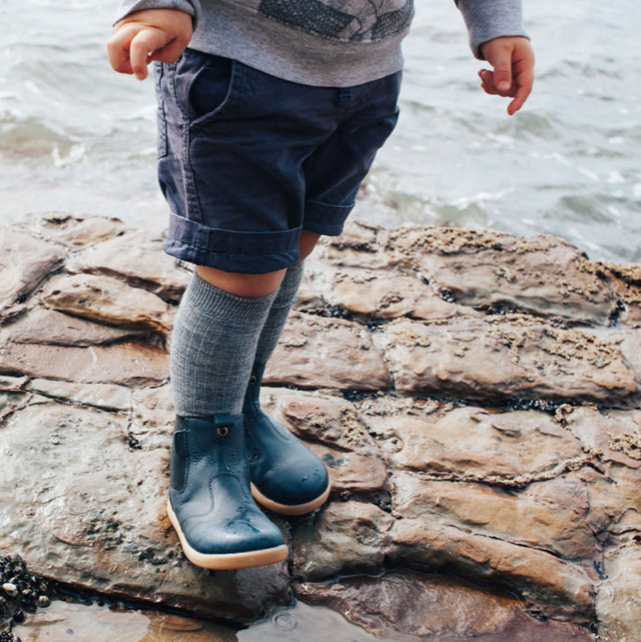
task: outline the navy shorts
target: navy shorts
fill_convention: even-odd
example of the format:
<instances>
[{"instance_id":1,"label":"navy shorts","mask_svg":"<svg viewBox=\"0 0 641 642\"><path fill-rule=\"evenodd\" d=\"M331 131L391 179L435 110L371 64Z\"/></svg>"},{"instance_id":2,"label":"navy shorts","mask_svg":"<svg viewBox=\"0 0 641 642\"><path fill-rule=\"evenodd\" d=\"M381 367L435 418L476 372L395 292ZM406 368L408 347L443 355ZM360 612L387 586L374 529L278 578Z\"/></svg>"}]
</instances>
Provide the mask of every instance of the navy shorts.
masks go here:
<instances>
[{"instance_id":1,"label":"navy shorts","mask_svg":"<svg viewBox=\"0 0 641 642\"><path fill-rule=\"evenodd\" d=\"M160 185L171 209L168 235L163 247L168 254L189 262L232 272L259 274L286 268L298 259L298 239L302 229L326 235L339 235L376 153L394 129L398 116L397 102L402 72L366 84L345 88L313 87L279 79L236 61L188 49L175 64L155 64L159 112L158 156Z\"/></svg>"}]
</instances>

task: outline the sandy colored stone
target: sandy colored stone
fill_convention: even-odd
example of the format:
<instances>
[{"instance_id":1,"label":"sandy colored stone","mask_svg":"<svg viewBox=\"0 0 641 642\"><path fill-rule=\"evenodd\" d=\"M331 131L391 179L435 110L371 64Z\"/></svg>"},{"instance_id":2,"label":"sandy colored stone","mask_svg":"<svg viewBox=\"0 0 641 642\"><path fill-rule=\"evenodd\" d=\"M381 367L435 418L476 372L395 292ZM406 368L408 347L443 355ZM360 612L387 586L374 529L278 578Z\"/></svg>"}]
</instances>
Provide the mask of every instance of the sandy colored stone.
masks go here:
<instances>
[{"instance_id":1,"label":"sandy colored stone","mask_svg":"<svg viewBox=\"0 0 641 642\"><path fill-rule=\"evenodd\" d=\"M158 332L168 332L172 329L176 307L169 305L159 297L144 289L132 287L118 279L102 275L78 274L64 275L50 280L46 285L41 295L41 300L47 306L70 315L84 318L107 325L120 326Z\"/></svg>"},{"instance_id":2,"label":"sandy colored stone","mask_svg":"<svg viewBox=\"0 0 641 642\"><path fill-rule=\"evenodd\" d=\"M7 392L22 392L26 387L29 381L28 377L22 376L17 377L5 376L0 376L0 391Z\"/></svg>"},{"instance_id":3,"label":"sandy colored stone","mask_svg":"<svg viewBox=\"0 0 641 642\"><path fill-rule=\"evenodd\" d=\"M87 215L81 215L59 212L51 212L46 214L29 216L17 223L19 227L37 236L75 250L110 239L132 229L121 220L114 217Z\"/></svg>"},{"instance_id":4,"label":"sandy colored stone","mask_svg":"<svg viewBox=\"0 0 641 642\"><path fill-rule=\"evenodd\" d=\"M63 581L81 589L90 589L113 595L187 609L191 612L243 621L258 619L271 607L287 602L288 580L285 564L235 572L209 573L192 565L183 557L177 538L166 517L165 508L167 485L167 452L162 449L130 449L127 444L127 421L125 417L95 410L50 403L26 408L9 416L0 431L0 454L3 464L0 474L0 496L12 495L12 501L0 504L0 549L20 553L32 572Z\"/></svg>"},{"instance_id":5,"label":"sandy colored stone","mask_svg":"<svg viewBox=\"0 0 641 642\"><path fill-rule=\"evenodd\" d=\"M293 540L292 559L294 576L305 581L323 580L338 574L349 574L365 572L378 572L382 567L390 542L388 532L394 521L392 517L373 504L351 501L346 502L334 502L322 509L320 513L302 522L293 524L292 533Z\"/></svg>"},{"instance_id":6,"label":"sandy colored stone","mask_svg":"<svg viewBox=\"0 0 641 642\"><path fill-rule=\"evenodd\" d=\"M586 447L599 453L600 459L604 462L618 463L627 467L637 469L641 467L641 411L636 410L628 411L605 410L600 411L593 407L574 407L568 406L567 411L563 413L563 422L569 432L576 436Z\"/></svg>"},{"instance_id":7,"label":"sandy colored stone","mask_svg":"<svg viewBox=\"0 0 641 642\"><path fill-rule=\"evenodd\" d=\"M475 231L456 228L424 228L416 226L391 232L388 237L388 246L393 252L406 255L416 269L429 279L438 290L462 305L480 308L519 310L547 316L556 315L578 321L601 325L605 325L617 308L613 279L595 268L580 250L567 241L550 235L538 235L527 239L503 233Z\"/></svg>"},{"instance_id":8,"label":"sandy colored stone","mask_svg":"<svg viewBox=\"0 0 641 642\"><path fill-rule=\"evenodd\" d=\"M263 387L261 394L261 406L265 412L273 416L299 437L308 442L318 442L335 449L346 451L356 451L361 454L378 454L378 447L375 441L368 433L367 427L353 404L340 397L328 394Z\"/></svg>"},{"instance_id":9,"label":"sandy colored stone","mask_svg":"<svg viewBox=\"0 0 641 642\"><path fill-rule=\"evenodd\" d=\"M119 328L104 325L69 315L55 310L39 307L35 307L26 314L6 325L0 332L0 345L9 342L17 344L40 344L82 347L108 344L142 337L145 333L140 330Z\"/></svg>"},{"instance_id":10,"label":"sandy colored stone","mask_svg":"<svg viewBox=\"0 0 641 642\"><path fill-rule=\"evenodd\" d=\"M360 221L348 220L342 234L338 237L327 237L323 238L316 249L315 254L318 258L331 264L342 267L354 267L374 269L392 267L396 261L396 257L385 251L383 246L379 242L379 237L383 232L382 228Z\"/></svg>"},{"instance_id":11,"label":"sandy colored stone","mask_svg":"<svg viewBox=\"0 0 641 642\"><path fill-rule=\"evenodd\" d=\"M526 613L521 603L512 597L485 590L457 579L436 575L426 575L406 570L394 570L375 577L349 577L326 583L307 583L294 585L297 595L309 603L328 605L344 613L349 620L382 638L402 642L416 642L420 640L462 640L526 642L590 642L594 638L584 629L555 622L536 620Z\"/></svg>"},{"instance_id":12,"label":"sandy colored stone","mask_svg":"<svg viewBox=\"0 0 641 642\"><path fill-rule=\"evenodd\" d=\"M393 544L389 559L398 564L429 572L442 568L455 572L477 582L493 581L518 592L527 599L544 604L555 613L564 614L577 623L591 622L593 605L593 582L584 570L551 554L482 535L452 526L424 520L403 519L395 522L390 532Z\"/></svg>"},{"instance_id":13,"label":"sandy colored stone","mask_svg":"<svg viewBox=\"0 0 641 642\"><path fill-rule=\"evenodd\" d=\"M408 275L386 270L368 270L353 268L325 269L311 274L312 286L330 306L338 306L352 314L362 315L375 319L389 319L403 317L422 319L449 319L457 316L480 315L474 309L445 301L435 293L433 288L424 282L416 275Z\"/></svg>"},{"instance_id":14,"label":"sandy colored stone","mask_svg":"<svg viewBox=\"0 0 641 642\"><path fill-rule=\"evenodd\" d=\"M132 421L129 428L131 434L147 449L156 448L170 448L175 418L175 414L171 386L168 384L159 386L139 388L132 391Z\"/></svg>"},{"instance_id":15,"label":"sandy colored stone","mask_svg":"<svg viewBox=\"0 0 641 642\"><path fill-rule=\"evenodd\" d=\"M112 276L126 280L131 286L145 289L168 301L178 302L185 288L191 279L191 271L177 264L176 260L161 250L165 232L146 229L136 229L89 247L74 255L67 268L71 273L83 272Z\"/></svg>"},{"instance_id":16,"label":"sandy colored stone","mask_svg":"<svg viewBox=\"0 0 641 642\"><path fill-rule=\"evenodd\" d=\"M138 385L164 381L169 375L169 360L167 352L150 344L139 342L127 342L108 346L82 347L73 347L25 344L10 344L0 349L0 373L13 374L17 373L37 378L60 379L73 382L88 383L114 383L124 385Z\"/></svg>"},{"instance_id":17,"label":"sandy colored stone","mask_svg":"<svg viewBox=\"0 0 641 642\"><path fill-rule=\"evenodd\" d=\"M609 471L609 478L612 483L590 486L593 509L600 511L605 529L616 544L632 544L637 545L641 543L641 494L639 490L641 486L641 470L621 466L613 465Z\"/></svg>"},{"instance_id":18,"label":"sandy colored stone","mask_svg":"<svg viewBox=\"0 0 641 642\"><path fill-rule=\"evenodd\" d=\"M641 532L641 331L634 320L641 266L606 266L590 262L568 243L547 236L526 240L501 233L414 227L394 231L351 223L342 237L327 239L307 264L309 279L267 373L261 396L262 407L316 451L329 468L334 490L327 504L313 515L289 519L274 517L292 544L290 567L310 600L320 599L396 641L430 639L429 627L450 642L473 633L490 642L532 640L588 640L583 629L531 627L522 611L497 608L498 586L523 599L529 611L586 625L595 622L594 594L604 642L622 642L636 622L637 555ZM123 599L156 601L213 617L251 620L287 599L287 566L211 575L186 563L164 513L169 447L175 419L163 333L171 326L157 315L171 314L191 274L161 251L162 234L88 217L54 215L17 233L25 243L71 256L73 277L55 275L55 261L43 270L35 265L43 253L25 254L24 274L35 274L26 287L52 297L60 283L94 290L91 308L100 308L99 323L44 307L38 296L12 298L0 329L0 497L0 549L22 552L34 571ZM465 577L478 586L436 587L407 569ZM371 573L374 579L335 577ZM437 603L440 620L428 616ZM492 597L478 596L482 586Z\"/></svg>"},{"instance_id":19,"label":"sandy colored stone","mask_svg":"<svg viewBox=\"0 0 641 642\"><path fill-rule=\"evenodd\" d=\"M636 546L614 551L605 559L605 571L608 577L600 586L596 599L596 608L598 627L599 642L641 642L641 590L641 550Z\"/></svg>"},{"instance_id":20,"label":"sandy colored stone","mask_svg":"<svg viewBox=\"0 0 641 642\"><path fill-rule=\"evenodd\" d=\"M381 355L374 347L367 329L358 324L341 319L328 318L297 312L291 314L277 348L266 369L264 380L267 385L292 385L303 388L330 388L342 390L383 390L391 386L391 380Z\"/></svg>"},{"instance_id":21,"label":"sandy colored stone","mask_svg":"<svg viewBox=\"0 0 641 642\"><path fill-rule=\"evenodd\" d=\"M348 499L354 494L371 494L382 490L386 483L388 475L385 465L381 459L373 455L361 455L348 451L340 451L316 444L307 444L310 448L324 463L328 470L333 493L338 493L342 499Z\"/></svg>"},{"instance_id":22,"label":"sandy colored stone","mask_svg":"<svg viewBox=\"0 0 641 642\"><path fill-rule=\"evenodd\" d=\"M614 291L619 302L618 314L614 315L613 319L619 326L636 328L641 327L641 267L637 264L620 264L612 262L593 262L594 269L607 276L614 279Z\"/></svg>"},{"instance_id":23,"label":"sandy colored stone","mask_svg":"<svg viewBox=\"0 0 641 642\"><path fill-rule=\"evenodd\" d=\"M597 554L598 548L589 514L589 500L586 486L575 478L558 478L549 482L530 485L525 493L513 493L490 485L439 481L423 481L410 474L404 473L393 476L393 513L401 518L458 525L461 529L470 529L475 533L550 552L568 560L592 558Z\"/></svg>"},{"instance_id":24,"label":"sandy colored stone","mask_svg":"<svg viewBox=\"0 0 641 642\"><path fill-rule=\"evenodd\" d=\"M406 394L451 395L458 398L490 400L494 401L507 398L558 399L606 403L613 407L629 405L638 398L639 390L635 374L623 358L618 345L583 330L558 328L519 318L504 321L494 317L491 321L471 319L460 320L446 326L403 320L393 322L375 336L377 344L382 348L398 389Z\"/></svg>"},{"instance_id":25,"label":"sandy colored stone","mask_svg":"<svg viewBox=\"0 0 641 642\"><path fill-rule=\"evenodd\" d=\"M32 379L27 389L45 396L64 400L79 404L93 406L107 410L128 411L131 406L131 391L128 387L114 384L90 383L79 384L71 382L45 379Z\"/></svg>"},{"instance_id":26,"label":"sandy colored stone","mask_svg":"<svg viewBox=\"0 0 641 642\"><path fill-rule=\"evenodd\" d=\"M51 274L64 265L65 253L61 247L35 238L31 235L4 227L0 227L0 321L11 315L10 308L16 304L20 304Z\"/></svg>"},{"instance_id":27,"label":"sandy colored stone","mask_svg":"<svg viewBox=\"0 0 641 642\"><path fill-rule=\"evenodd\" d=\"M558 425L548 414L534 411L492 412L472 406L437 413L428 418L421 419L392 411L388 416L367 417L367 426L383 439L390 461L395 467L424 474L433 479L479 481L517 487L539 480L548 479L591 458L583 450L580 440Z\"/></svg>"}]
</instances>

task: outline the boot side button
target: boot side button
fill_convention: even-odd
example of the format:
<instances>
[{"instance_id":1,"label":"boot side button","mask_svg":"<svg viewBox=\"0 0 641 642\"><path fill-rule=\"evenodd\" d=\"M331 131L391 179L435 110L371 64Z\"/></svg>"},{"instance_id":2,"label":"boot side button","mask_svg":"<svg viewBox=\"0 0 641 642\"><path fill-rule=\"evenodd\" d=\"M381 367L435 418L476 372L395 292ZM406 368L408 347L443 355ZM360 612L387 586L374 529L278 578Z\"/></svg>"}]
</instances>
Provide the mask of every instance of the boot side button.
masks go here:
<instances>
[{"instance_id":1,"label":"boot side button","mask_svg":"<svg viewBox=\"0 0 641 642\"><path fill-rule=\"evenodd\" d=\"M226 437L229 433L229 428L226 426L219 426L216 431L218 436L222 437Z\"/></svg>"},{"instance_id":2,"label":"boot side button","mask_svg":"<svg viewBox=\"0 0 641 642\"><path fill-rule=\"evenodd\" d=\"M251 386L255 385L257 381L257 377L253 375L252 375L249 380L249 385Z\"/></svg>"}]
</instances>

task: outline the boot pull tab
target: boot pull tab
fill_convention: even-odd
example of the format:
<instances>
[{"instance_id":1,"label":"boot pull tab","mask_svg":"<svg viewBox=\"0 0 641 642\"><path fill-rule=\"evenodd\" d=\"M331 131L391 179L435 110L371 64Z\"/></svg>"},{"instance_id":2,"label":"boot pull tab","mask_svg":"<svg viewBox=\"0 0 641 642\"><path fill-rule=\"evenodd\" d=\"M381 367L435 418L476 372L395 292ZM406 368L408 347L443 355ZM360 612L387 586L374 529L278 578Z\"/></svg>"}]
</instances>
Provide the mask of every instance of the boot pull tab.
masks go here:
<instances>
[{"instance_id":1,"label":"boot pull tab","mask_svg":"<svg viewBox=\"0 0 641 642\"><path fill-rule=\"evenodd\" d=\"M224 438L228 436L229 434L230 427L234 425L234 421L231 415L221 415L214 418L216 427L216 433L219 437Z\"/></svg>"}]
</instances>

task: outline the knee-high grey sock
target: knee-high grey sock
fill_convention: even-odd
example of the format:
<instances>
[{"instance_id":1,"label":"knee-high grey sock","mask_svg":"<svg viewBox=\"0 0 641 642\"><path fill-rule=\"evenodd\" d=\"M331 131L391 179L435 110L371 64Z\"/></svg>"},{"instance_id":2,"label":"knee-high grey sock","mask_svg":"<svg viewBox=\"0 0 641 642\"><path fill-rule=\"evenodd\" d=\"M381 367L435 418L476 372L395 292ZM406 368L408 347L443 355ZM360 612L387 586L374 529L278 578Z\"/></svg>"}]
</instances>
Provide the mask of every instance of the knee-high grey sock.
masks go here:
<instances>
[{"instance_id":1,"label":"knee-high grey sock","mask_svg":"<svg viewBox=\"0 0 641 642\"><path fill-rule=\"evenodd\" d=\"M269 314L261 332L256 351L256 360L262 364L267 361L275 349L287 319L292 304L296 301L298 292L304 271L304 259L291 265L288 269L269 312Z\"/></svg>"},{"instance_id":2,"label":"knee-high grey sock","mask_svg":"<svg viewBox=\"0 0 641 642\"><path fill-rule=\"evenodd\" d=\"M247 384L251 371L259 337L269 312L278 292L258 298L246 298L227 293L195 274L183 295L174 326L170 353L170 371L176 414L183 416L205 416L218 413L240 414Z\"/></svg>"}]
</instances>

